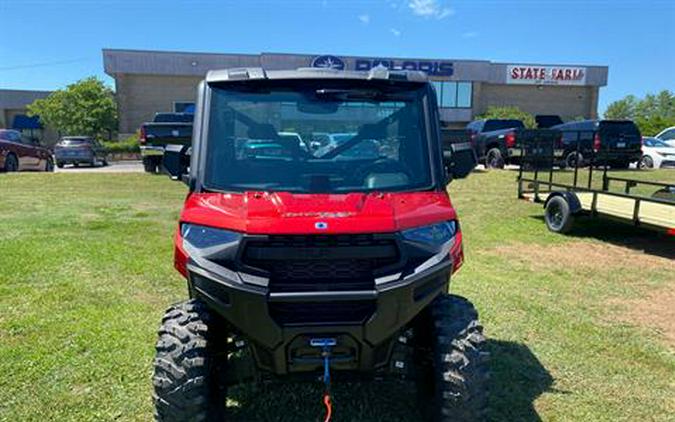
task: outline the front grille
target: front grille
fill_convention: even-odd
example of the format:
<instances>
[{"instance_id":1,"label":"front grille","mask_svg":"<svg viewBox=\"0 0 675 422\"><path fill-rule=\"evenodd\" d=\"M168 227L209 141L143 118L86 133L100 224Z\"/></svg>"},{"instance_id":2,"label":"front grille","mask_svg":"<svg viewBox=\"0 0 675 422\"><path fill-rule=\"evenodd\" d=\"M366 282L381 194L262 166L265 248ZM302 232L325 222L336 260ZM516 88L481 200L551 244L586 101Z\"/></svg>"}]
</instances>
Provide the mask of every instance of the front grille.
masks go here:
<instances>
[{"instance_id":1,"label":"front grille","mask_svg":"<svg viewBox=\"0 0 675 422\"><path fill-rule=\"evenodd\" d=\"M376 306L375 301L363 301L330 302L320 303L269 303L269 310L271 317L278 323L282 325L292 325L296 324L309 325L334 324L361 324L367 321L373 315Z\"/></svg>"},{"instance_id":2,"label":"front grille","mask_svg":"<svg viewBox=\"0 0 675 422\"><path fill-rule=\"evenodd\" d=\"M270 277L269 287L271 292L336 291L361 290L374 290L375 271L391 265L399 262L399 252L393 237L370 235L326 235L304 236L284 236L274 235L264 239L247 241L242 257L243 264L266 272Z\"/></svg>"}]
</instances>

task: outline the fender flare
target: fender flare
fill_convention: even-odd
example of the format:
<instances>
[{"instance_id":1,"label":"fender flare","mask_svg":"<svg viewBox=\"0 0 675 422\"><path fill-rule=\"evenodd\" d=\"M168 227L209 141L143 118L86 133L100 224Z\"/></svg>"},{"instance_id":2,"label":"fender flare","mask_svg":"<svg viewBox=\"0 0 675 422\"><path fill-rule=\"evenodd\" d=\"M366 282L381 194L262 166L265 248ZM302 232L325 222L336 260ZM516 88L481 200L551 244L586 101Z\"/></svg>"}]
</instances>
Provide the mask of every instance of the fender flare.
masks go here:
<instances>
[{"instance_id":1,"label":"fender flare","mask_svg":"<svg viewBox=\"0 0 675 422\"><path fill-rule=\"evenodd\" d=\"M569 205L571 213L575 214L582 211L582 207L578 197L574 192L564 191L559 192L553 192L549 194L544 203L543 206L545 209L550 200L555 197L561 197L565 199Z\"/></svg>"}]
</instances>

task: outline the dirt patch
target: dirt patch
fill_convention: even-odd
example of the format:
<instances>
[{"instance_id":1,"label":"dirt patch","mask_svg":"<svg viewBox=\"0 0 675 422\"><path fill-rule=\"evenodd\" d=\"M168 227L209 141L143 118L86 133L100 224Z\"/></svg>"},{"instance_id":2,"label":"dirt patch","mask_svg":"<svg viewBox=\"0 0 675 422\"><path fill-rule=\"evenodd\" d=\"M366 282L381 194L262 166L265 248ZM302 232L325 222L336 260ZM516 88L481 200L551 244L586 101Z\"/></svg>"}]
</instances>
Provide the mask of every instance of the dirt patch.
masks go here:
<instances>
[{"instance_id":1,"label":"dirt patch","mask_svg":"<svg viewBox=\"0 0 675 422\"><path fill-rule=\"evenodd\" d=\"M648 254L640 250L607 243L600 243L575 241L562 244L546 246L520 243L511 245L501 246L489 251L525 265L532 271L550 271L558 269L571 269L576 272L621 271L635 271L637 267L641 272L648 274L651 269L665 273L675 274L675 258ZM669 347L675 348L675 279L657 287L650 286L646 279L636 279L632 284L642 292L640 298L633 299L617 298L610 299L607 303L614 311L608 316L611 320L645 328L656 332L663 337Z\"/></svg>"},{"instance_id":2,"label":"dirt patch","mask_svg":"<svg viewBox=\"0 0 675 422\"><path fill-rule=\"evenodd\" d=\"M585 269L610 268L614 269L623 268L635 268L637 264L642 269L661 269L675 272L675 259L656 255L647 254L642 251L612 244L574 241L558 245L545 246L533 244L524 244L520 243L511 245L499 246L490 251L522 263L528 266L533 271L562 267L568 267L572 265L577 268Z\"/></svg>"},{"instance_id":3,"label":"dirt patch","mask_svg":"<svg viewBox=\"0 0 675 422\"><path fill-rule=\"evenodd\" d=\"M626 300L621 300L615 299L610 301L610 306L618 308L618 319L628 324L640 326L655 331L663 337L670 348L675 350L675 282L671 284L647 294L640 299Z\"/></svg>"}]
</instances>

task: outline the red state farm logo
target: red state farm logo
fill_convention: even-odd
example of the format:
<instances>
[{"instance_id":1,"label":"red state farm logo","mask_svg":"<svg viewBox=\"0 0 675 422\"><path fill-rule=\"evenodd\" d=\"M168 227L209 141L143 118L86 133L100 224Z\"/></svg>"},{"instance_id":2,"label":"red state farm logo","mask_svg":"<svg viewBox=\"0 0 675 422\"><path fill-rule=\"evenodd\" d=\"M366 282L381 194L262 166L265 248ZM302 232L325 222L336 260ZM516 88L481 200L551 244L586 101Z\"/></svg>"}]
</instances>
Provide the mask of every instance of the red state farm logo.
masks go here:
<instances>
[{"instance_id":1,"label":"red state farm logo","mask_svg":"<svg viewBox=\"0 0 675 422\"><path fill-rule=\"evenodd\" d=\"M508 66L507 83L526 84L584 84L586 75L585 68L577 67L534 66L524 66L513 65Z\"/></svg>"}]
</instances>

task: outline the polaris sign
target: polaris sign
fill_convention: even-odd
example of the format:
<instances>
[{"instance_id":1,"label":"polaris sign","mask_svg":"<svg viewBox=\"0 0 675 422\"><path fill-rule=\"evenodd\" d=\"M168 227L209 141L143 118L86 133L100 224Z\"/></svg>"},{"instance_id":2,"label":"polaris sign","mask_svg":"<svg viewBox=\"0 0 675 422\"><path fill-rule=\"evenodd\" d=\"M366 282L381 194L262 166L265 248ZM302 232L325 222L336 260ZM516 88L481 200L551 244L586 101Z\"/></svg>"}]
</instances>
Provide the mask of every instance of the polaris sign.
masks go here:
<instances>
[{"instance_id":1,"label":"polaris sign","mask_svg":"<svg viewBox=\"0 0 675 422\"><path fill-rule=\"evenodd\" d=\"M417 61L405 60L383 59L355 59L355 70L360 71L367 71L380 65L392 70L406 70L421 71L425 72L429 75L440 76L452 76L454 72L454 67L452 62L431 61Z\"/></svg>"},{"instance_id":2,"label":"polaris sign","mask_svg":"<svg viewBox=\"0 0 675 422\"><path fill-rule=\"evenodd\" d=\"M383 58L358 58L354 60L354 66L353 70L360 71L368 71L380 65L392 70L405 70L422 71L434 76L452 76L454 72L454 66L452 62L440 61L414 60L402 60ZM328 68L342 70L346 68L344 61L336 56L325 55L314 58L311 64L312 67L323 68Z\"/></svg>"},{"instance_id":3,"label":"polaris sign","mask_svg":"<svg viewBox=\"0 0 675 422\"><path fill-rule=\"evenodd\" d=\"M312 61L311 66L315 68L320 68L340 70L344 70L345 66L344 62L339 58L335 56L329 55L321 55L323 56L318 56Z\"/></svg>"}]
</instances>

